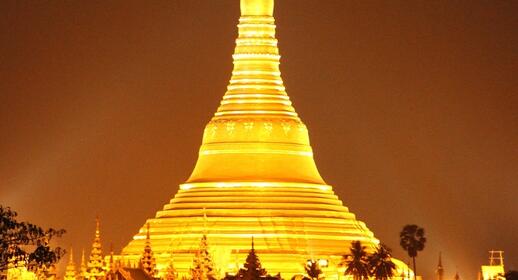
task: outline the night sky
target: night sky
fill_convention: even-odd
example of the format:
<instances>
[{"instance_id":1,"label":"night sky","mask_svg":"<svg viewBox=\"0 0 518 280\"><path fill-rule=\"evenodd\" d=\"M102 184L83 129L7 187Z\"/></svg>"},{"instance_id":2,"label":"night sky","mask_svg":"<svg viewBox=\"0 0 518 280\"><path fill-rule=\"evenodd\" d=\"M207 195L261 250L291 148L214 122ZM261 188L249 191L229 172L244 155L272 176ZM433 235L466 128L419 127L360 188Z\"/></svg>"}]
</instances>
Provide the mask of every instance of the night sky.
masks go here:
<instances>
[{"instance_id":1,"label":"night sky","mask_svg":"<svg viewBox=\"0 0 518 280\"><path fill-rule=\"evenodd\" d=\"M409 260L399 246L399 231L405 224L415 223L425 228L429 243L417 258L418 271L431 280L441 250L447 278L451 279L457 269L462 279L475 279L479 265L486 264L489 249L505 249L506 269L518 269L518 16L518 1L401 1L277 0L275 13L284 81L295 108L308 127L319 171L349 209L403 260ZM128 242L142 224L166 203L190 174L195 163L203 129L218 106L230 76L240 3L236 0L103 1L12 1L0 1L0 203L18 211L22 219L47 226L65 228L68 232L59 242L64 247L74 246L76 262L81 248L89 249L93 236L95 216L99 214L105 253L112 242L116 253Z\"/></svg>"}]
</instances>

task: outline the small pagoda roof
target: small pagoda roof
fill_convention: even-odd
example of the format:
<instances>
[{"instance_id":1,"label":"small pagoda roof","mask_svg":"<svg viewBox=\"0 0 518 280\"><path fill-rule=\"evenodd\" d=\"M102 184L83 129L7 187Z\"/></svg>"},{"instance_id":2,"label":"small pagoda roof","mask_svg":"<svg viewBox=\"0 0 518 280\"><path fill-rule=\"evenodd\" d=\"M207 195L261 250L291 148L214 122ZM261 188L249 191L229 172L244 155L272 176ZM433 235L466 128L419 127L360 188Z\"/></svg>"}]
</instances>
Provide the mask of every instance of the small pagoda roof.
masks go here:
<instances>
[{"instance_id":1,"label":"small pagoda roof","mask_svg":"<svg viewBox=\"0 0 518 280\"><path fill-rule=\"evenodd\" d=\"M251 251L250 250L243 268L240 269L236 275L227 274L223 280L280 280L282 279L279 272L277 275L271 275L267 273L266 269L263 268L254 248L254 241L252 237Z\"/></svg>"},{"instance_id":2,"label":"small pagoda roof","mask_svg":"<svg viewBox=\"0 0 518 280\"><path fill-rule=\"evenodd\" d=\"M107 272L106 276L102 279L105 280L154 280L156 279L152 277L143 270L144 269L138 268L125 268L119 267L115 269L115 270Z\"/></svg>"}]
</instances>

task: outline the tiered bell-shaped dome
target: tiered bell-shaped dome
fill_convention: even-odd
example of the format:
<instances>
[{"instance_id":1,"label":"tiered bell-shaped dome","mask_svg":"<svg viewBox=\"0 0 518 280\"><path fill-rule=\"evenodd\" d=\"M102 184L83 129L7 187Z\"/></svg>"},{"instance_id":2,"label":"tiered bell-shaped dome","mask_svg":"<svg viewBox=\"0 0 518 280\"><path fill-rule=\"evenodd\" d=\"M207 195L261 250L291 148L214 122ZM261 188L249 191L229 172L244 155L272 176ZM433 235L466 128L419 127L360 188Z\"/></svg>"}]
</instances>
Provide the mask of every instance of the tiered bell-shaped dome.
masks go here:
<instances>
[{"instance_id":1,"label":"tiered bell-shaped dome","mask_svg":"<svg viewBox=\"0 0 518 280\"><path fill-rule=\"evenodd\" d=\"M295 274L304 272L303 264L309 259L327 259L330 264L329 273L337 273L336 265L353 240L359 240L370 246L375 246L378 242L362 221L358 221L333 192L332 187L324 183L316 168L306 126L302 122L295 111L284 87L279 68L280 58L275 31L273 12L273 0L241 0L241 16L238 26L239 33L234 54L234 67L228 88L216 113L205 129L197 163L190 177L171 201L154 217L145 221L152 225L150 235L159 271L165 272L171 257L179 274L188 272L201 235L206 234L210 243L214 262L221 272L235 272L248 252L250 236L255 236L255 249L261 256L263 264L273 273L281 272L283 278L288 279ZM146 231L143 225L140 231L122 252L125 258L139 257L144 245Z\"/></svg>"}]
</instances>

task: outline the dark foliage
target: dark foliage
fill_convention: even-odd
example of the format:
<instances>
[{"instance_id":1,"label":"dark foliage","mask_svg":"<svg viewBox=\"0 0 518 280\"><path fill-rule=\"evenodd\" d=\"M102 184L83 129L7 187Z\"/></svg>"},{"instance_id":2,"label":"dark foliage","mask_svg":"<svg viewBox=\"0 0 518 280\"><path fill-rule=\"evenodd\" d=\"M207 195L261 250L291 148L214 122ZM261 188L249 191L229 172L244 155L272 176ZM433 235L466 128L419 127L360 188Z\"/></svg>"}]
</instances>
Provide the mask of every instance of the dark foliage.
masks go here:
<instances>
[{"instance_id":1,"label":"dark foliage","mask_svg":"<svg viewBox=\"0 0 518 280\"><path fill-rule=\"evenodd\" d=\"M59 247L52 248L49 244L53 237L59 237L66 232L62 229L57 230L50 228L46 230L36 225L30 223L16 221L17 213L8 207L4 207L0 205L0 271L5 271L9 264L16 265L24 264L29 270L35 270L40 267L49 267L54 264L64 255L65 251Z\"/></svg>"},{"instance_id":2,"label":"dark foliage","mask_svg":"<svg viewBox=\"0 0 518 280\"><path fill-rule=\"evenodd\" d=\"M344 255L342 261L340 265L347 267L344 273L346 275L352 275L354 280L358 280L367 279L370 275L370 271L367 252L366 251L366 247L361 245L361 241L352 241L350 249L350 254Z\"/></svg>"},{"instance_id":3,"label":"dark foliage","mask_svg":"<svg viewBox=\"0 0 518 280\"><path fill-rule=\"evenodd\" d=\"M393 277L396 267L395 263L391 259L391 249L384 244L380 244L376 249L376 251L368 257L371 275L376 279L385 280Z\"/></svg>"},{"instance_id":4,"label":"dark foliage","mask_svg":"<svg viewBox=\"0 0 518 280\"><path fill-rule=\"evenodd\" d=\"M311 280L316 280L318 279L320 274L322 274L322 271L317 261L313 260L312 260L305 264L305 267L304 267L307 274Z\"/></svg>"}]
</instances>

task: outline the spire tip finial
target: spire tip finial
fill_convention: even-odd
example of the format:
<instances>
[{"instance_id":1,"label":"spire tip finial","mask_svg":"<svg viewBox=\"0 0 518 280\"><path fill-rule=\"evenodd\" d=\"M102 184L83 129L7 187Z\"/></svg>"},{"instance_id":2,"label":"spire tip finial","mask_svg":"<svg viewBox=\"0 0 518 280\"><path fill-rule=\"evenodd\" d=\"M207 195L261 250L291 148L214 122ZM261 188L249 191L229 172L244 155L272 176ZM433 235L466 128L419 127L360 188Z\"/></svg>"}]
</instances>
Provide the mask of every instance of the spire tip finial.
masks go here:
<instances>
[{"instance_id":1,"label":"spire tip finial","mask_svg":"<svg viewBox=\"0 0 518 280\"><path fill-rule=\"evenodd\" d=\"M273 16L274 4L274 0L242 0L240 1L241 11L241 15L244 16Z\"/></svg>"},{"instance_id":2,"label":"spire tip finial","mask_svg":"<svg viewBox=\"0 0 518 280\"><path fill-rule=\"evenodd\" d=\"M100 232L100 220L98 215L96 215L96 229L95 231L96 237L99 236Z\"/></svg>"},{"instance_id":3,"label":"spire tip finial","mask_svg":"<svg viewBox=\"0 0 518 280\"><path fill-rule=\"evenodd\" d=\"M73 247L70 247L69 256L69 263L73 263Z\"/></svg>"}]
</instances>

